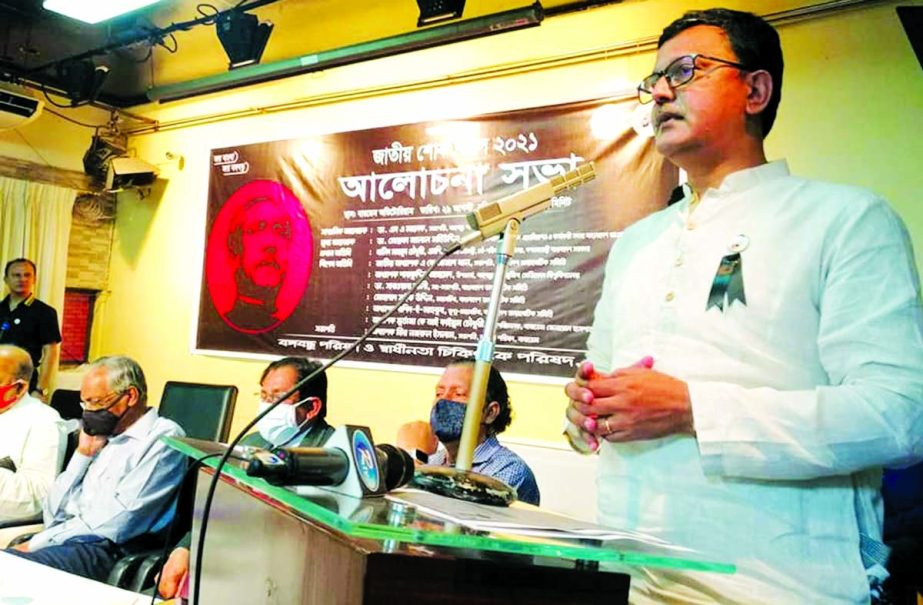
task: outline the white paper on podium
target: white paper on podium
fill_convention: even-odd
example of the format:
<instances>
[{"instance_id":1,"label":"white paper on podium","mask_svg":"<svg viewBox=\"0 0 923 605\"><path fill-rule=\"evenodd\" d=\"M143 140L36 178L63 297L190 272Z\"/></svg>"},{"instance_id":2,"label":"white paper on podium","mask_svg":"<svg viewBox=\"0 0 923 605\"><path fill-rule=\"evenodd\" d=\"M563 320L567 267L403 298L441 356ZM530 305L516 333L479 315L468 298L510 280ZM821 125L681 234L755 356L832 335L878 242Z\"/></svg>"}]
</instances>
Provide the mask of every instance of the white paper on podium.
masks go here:
<instances>
[{"instance_id":1,"label":"white paper on podium","mask_svg":"<svg viewBox=\"0 0 923 605\"><path fill-rule=\"evenodd\" d=\"M656 537L630 530L621 530L589 523L540 509L531 505L515 501L510 507L491 506L458 500L414 489L402 489L388 493L387 499L413 506L422 511L474 530L560 539L596 540L603 541L614 540L627 541L680 551L691 551L686 548L673 545Z\"/></svg>"},{"instance_id":2,"label":"white paper on podium","mask_svg":"<svg viewBox=\"0 0 923 605\"><path fill-rule=\"evenodd\" d=\"M0 605L66 605L70 604L115 605L145 605L150 603L151 597L124 590L35 563L7 553L0 552Z\"/></svg>"}]
</instances>

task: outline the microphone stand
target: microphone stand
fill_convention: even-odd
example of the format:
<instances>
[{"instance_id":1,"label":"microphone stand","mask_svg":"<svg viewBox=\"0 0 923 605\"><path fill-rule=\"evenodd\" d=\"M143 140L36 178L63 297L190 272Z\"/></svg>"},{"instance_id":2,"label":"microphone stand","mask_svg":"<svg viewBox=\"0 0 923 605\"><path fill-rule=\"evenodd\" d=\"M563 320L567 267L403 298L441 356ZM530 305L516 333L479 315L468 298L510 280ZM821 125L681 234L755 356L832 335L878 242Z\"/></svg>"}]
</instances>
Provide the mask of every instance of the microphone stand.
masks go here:
<instances>
[{"instance_id":1,"label":"microphone stand","mask_svg":"<svg viewBox=\"0 0 923 605\"><path fill-rule=\"evenodd\" d=\"M486 399L487 386L496 344L496 330L509 261L514 254L519 232L520 221L514 218L508 221L497 245L497 257L494 278L483 332L475 354L475 365L469 393L469 404L466 408L466 415L456 461L456 469L462 471L470 471L473 463L473 454L476 447L483 409Z\"/></svg>"},{"instance_id":2,"label":"microphone stand","mask_svg":"<svg viewBox=\"0 0 923 605\"><path fill-rule=\"evenodd\" d=\"M486 397L488 381L496 344L496 331L508 265L515 251L521 221L513 217L507 223L497 245L497 258L491 293L482 336L478 343L475 355L475 362L462 434L454 468L448 467L424 466L418 469L414 482L419 487L448 497L482 503L507 506L516 499L516 490L498 479L471 471Z\"/></svg>"},{"instance_id":3,"label":"microphone stand","mask_svg":"<svg viewBox=\"0 0 923 605\"><path fill-rule=\"evenodd\" d=\"M238 443L251 428L274 408L319 374L353 351L402 306L443 259L464 247L495 235L503 216L513 215L506 222L497 250L497 264L483 337L478 343L472 388L466 413L456 468L428 466L419 468L413 482L417 487L458 499L506 506L516 499L516 490L498 479L471 472L472 465L495 345L495 335L508 261L514 253L521 221L547 208L552 197L564 190L574 188L596 177L594 165L590 162L521 193L483 207L468 217L474 229L443 250L439 258L419 277L393 307L350 346L294 385L288 392L278 397L273 404L250 421L230 443L216 466L206 495L197 545L197 555L192 583L193 605L199 605L203 553L209 514L221 471Z\"/></svg>"}]
</instances>

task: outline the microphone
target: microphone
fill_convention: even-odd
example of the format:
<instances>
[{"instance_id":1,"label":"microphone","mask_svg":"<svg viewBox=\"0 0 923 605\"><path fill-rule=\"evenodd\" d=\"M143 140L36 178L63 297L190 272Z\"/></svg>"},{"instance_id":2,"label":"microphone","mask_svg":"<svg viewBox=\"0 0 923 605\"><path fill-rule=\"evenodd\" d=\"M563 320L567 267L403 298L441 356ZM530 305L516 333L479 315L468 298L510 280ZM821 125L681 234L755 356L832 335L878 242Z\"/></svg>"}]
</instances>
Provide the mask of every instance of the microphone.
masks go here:
<instances>
[{"instance_id":1,"label":"microphone","mask_svg":"<svg viewBox=\"0 0 923 605\"><path fill-rule=\"evenodd\" d=\"M305 485L326 487L333 491L361 498L379 495L406 484L414 477L414 463L409 454L391 445L374 446L368 428L348 425L337 429L324 448L305 448L301 447L277 448L271 451L259 450L253 453L246 466L246 471L249 476L261 477L272 485Z\"/></svg>"},{"instance_id":2,"label":"microphone","mask_svg":"<svg viewBox=\"0 0 923 605\"><path fill-rule=\"evenodd\" d=\"M588 162L568 172L496 201L487 203L482 205L466 216L468 223L472 230L464 234L457 243L453 245L456 250L502 233L510 220L515 219L521 221L545 210L550 206L551 198L568 189L573 189L595 178L595 167L593 162Z\"/></svg>"}]
</instances>

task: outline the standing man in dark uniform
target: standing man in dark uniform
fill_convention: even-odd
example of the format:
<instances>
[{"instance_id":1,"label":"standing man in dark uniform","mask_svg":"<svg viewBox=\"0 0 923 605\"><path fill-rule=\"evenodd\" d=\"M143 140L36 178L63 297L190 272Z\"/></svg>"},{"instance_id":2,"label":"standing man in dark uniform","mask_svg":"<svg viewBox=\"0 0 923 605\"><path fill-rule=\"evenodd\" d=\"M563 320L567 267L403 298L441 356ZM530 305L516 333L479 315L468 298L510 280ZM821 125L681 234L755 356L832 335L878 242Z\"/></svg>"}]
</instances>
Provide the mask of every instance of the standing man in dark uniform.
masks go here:
<instances>
[{"instance_id":1,"label":"standing man in dark uniform","mask_svg":"<svg viewBox=\"0 0 923 605\"><path fill-rule=\"evenodd\" d=\"M47 403L50 392L52 376L59 357L61 338L56 309L35 298L33 291L36 275L36 266L32 261L25 258L17 258L7 263L4 270L4 281L10 293L0 303L0 343L14 344L29 352L35 369L30 382L30 393L35 397Z\"/></svg>"}]
</instances>

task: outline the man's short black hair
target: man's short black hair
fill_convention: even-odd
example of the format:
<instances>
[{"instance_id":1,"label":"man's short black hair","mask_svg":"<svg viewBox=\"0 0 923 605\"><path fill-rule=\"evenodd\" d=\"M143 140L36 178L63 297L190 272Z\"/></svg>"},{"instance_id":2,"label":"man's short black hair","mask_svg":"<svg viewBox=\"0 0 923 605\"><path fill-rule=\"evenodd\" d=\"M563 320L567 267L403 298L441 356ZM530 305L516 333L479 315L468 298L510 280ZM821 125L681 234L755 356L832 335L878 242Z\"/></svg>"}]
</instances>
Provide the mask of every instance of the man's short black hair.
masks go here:
<instances>
[{"instance_id":1,"label":"man's short black hair","mask_svg":"<svg viewBox=\"0 0 923 605\"><path fill-rule=\"evenodd\" d=\"M25 263L31 266L33 274L37 274L37 270L36 266L34 262L26 258L21 257L12 260L6 263L4 271L4 277L9 277L9 272L11 268L14 264Z\"/></svg>"},{"instance_id":2,"label":"man's short black hair","mask_svg":"<svg viewBox=\"0 0 923 605\"><path fill-rule=\"evenodd\" d=\"M299 382L321 367L321 363L302 357L284 357L269 364L264 370L260 378L261 385L269 373L280 368L289 367L296 371L296 382ZM322 372L307 383L300 387L297 399L301 400L311 397L316 397L321 401L321 407L316 419L325 419L327 411L327 380L326 373Z\"/></svg>"},{"instance_id":3,"label":"man's short black hair","mask_svg":"<svg viewBox=\"0 0 923 605\"><path fill-rule=\"evenodd\" d=\"M490 430L491 434L498 434L504 432L512 422L512 415L511 402L506 383L498 369L492 364L489 375L486 396L486 404L495 401L499 404L500 410L497 417L490 426ZM456 366L464 366L474 368L475 362L470 360L466 360L450 364L450 367Z\"/></svg>"},{"instance_id":4,"label":"man's short black hair","mask_svg":"<svg viewBox=\"0 0 923 605\"><path fill-rule=\"evenodd\" d=\"M683 31L699 25L713 26L722 29L726 34L737 60L751 70L765 70L770 74L773 85L772 93L768 104L760 116L763 138L769 133L774 123L781 96L784 62L778 32L764 19L751 13L721 8L715 8L698 11L689 11L666 27L658 40L658 48Z\"/></svg>"}]
</instances>

